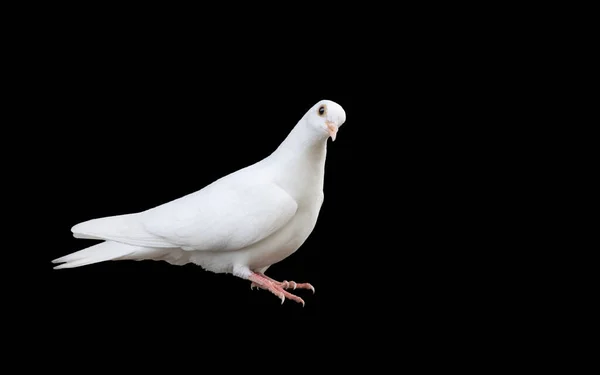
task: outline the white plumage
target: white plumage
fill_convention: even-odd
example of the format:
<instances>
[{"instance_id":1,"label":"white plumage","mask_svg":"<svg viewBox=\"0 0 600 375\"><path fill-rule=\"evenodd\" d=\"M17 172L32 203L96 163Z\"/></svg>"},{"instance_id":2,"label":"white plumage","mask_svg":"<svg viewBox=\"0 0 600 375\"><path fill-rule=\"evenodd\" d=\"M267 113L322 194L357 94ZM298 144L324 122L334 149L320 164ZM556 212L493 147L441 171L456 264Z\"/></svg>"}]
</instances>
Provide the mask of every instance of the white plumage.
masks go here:
<instances>
[{"instance_id":1,"label":"white plumage","mask_svg":"<svg viewBox=\"0 0 600 375\"><path fill-rule=\"evenodd\" d=\"M209 271L230 274L252 281L252 285L267 289L281 298L282 302L287 298L304 303L300 298L285 290L291 288L315 289L309 284L298 284L294 282L278 282L264 275L267 268L294 253L306 240L314 228L323 200L324 170L328 137L335 141L338 128L345 122L345 112L341 106L329 100L324 100L317 103L304 115L277 149L267 157L256 163L225 176L196 192L142 212L94 219L74 225L71 230L76 238L105 240L103 242L54 260L57 269L77 267L110 260L163 260L175 265L194 263Z\"/></svg>"}]
</instances>

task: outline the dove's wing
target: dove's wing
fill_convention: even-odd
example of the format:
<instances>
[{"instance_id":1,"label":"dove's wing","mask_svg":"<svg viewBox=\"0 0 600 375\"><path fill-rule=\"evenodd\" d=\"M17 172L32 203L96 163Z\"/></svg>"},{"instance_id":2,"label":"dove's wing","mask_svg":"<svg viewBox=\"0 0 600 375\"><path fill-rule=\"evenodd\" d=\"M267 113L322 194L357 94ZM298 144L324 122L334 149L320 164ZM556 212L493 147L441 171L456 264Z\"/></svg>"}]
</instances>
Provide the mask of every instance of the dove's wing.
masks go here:
<instances>
[{"instance_id":1,"label":"dove's wing","mask_svg":"<svg viewBox=\"0 0 600 375\"><path fill-rule=\"evenodd\" d=\"M71 229L76 237L112 240L132 245L154 247L180 247L186 250L202 250L223 251L240 249L266 238L285 225L296 214L297 204L282 188L272 183L237 185L221 184L209 186L199 191L141 213L95 219L77 225Z\"/></svg>"},{"instance_id":2,"label":"dove's wing","mask_svg":"<svg viewBox=\"0 0 600 375\"><path fill-rule=\"evenodd\" d=\"M146 213L142 223L146 231L186 250L236 250L246 247L267 237L285 225L295 215L297 208L297 202L277 185L272 183L264 183L233 187L219 186L201 191L199 195L186 197L159 207Z\"/></svg>"}]
</instances>

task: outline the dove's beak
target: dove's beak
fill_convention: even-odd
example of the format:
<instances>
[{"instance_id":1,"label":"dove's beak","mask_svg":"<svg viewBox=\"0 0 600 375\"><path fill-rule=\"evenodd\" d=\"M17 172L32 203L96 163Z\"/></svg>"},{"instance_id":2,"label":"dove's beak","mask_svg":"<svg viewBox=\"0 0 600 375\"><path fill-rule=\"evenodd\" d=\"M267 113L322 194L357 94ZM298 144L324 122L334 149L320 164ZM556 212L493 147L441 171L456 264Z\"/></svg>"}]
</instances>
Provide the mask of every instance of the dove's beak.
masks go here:
<instances>
[{"instance_id":1,"label":"dove's beak","mask_svg":"<svg viewBox=\"0 0 600 375\"><path fill-rule=\"evenodd\" d=\"M338 127L336 123L331 121L326 121L326 125L328 129L329 134L333 142L334 140L335 142L337 131L338 131Z\"/></svg>"}]
</instances>

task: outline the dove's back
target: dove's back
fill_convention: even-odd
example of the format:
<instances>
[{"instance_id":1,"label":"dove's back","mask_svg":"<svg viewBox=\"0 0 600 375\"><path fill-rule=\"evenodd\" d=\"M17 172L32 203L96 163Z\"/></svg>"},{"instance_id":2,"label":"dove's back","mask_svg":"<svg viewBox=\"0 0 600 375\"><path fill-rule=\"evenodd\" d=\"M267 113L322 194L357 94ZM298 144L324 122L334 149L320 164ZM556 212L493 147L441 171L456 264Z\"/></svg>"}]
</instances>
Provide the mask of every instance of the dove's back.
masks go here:
<instances>
[{"instance_id":1,"label":"dove's back","mask_svg":"<svg viewBox=\"0 0 600 375\"><path fill-rule=\"evenodd\" d=\"M272 233L278 222L289 220L296 210L296 202L282 189L273 183L264 170L262 163L257 163L225 176L195 192L142 212L94 219L80 223L71 228L75 237L116 241L131 245L164 248L182 247L188 250L236 250L265 237ZM240 224L245 218L249 225L244 228L236 228L237 234L231 233L236 224Z\"/></svg>"}]
</instances>

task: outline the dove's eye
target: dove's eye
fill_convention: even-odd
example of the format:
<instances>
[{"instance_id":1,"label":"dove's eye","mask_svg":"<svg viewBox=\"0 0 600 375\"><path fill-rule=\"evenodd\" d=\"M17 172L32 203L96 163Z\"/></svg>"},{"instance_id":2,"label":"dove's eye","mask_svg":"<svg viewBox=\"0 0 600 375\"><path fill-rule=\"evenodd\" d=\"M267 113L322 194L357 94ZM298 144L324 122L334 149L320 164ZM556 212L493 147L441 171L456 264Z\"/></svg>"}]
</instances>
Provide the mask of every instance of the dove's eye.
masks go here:
<instances>
[{"instance_id":1,"label":"dove's eye","mask_svg":"<svg viewBox=\"0 0 600 375\"><path fill-rule=\"evenodd\" d=\"M319 115L322 116L324 115L326 110L325 107L326 106L321 106L318 110Z\"/></svg>"}]
</instances>

